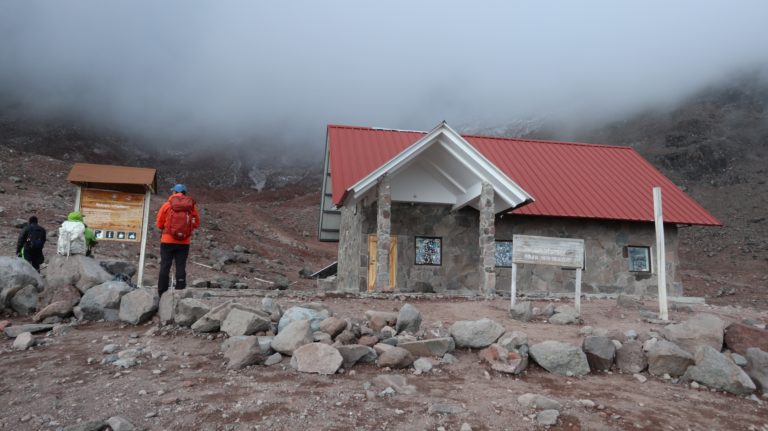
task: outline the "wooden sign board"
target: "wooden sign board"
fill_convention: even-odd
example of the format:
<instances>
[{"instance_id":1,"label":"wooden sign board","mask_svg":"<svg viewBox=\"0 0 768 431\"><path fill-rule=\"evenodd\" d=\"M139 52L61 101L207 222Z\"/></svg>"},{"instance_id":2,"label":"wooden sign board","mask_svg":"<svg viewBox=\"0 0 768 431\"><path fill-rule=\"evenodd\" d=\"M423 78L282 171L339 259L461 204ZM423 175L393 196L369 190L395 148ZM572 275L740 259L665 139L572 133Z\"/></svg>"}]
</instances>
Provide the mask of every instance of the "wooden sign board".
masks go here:
<instances>
[{"instance_id":1,"label":"wooden sign board","mask_svg":"<svg viewBox=\"0 0 768 431\"><path fill-rule=\"evenodd\" d=\"M512 254L512 259L513 263L524 264L532 264L558 266L564 268L582 268L584 263L584 239L559 238L523 235L513 235Z\"/></svg>"},{"instance_id":2,"label":"wooden sign board","mask_svg":"<svg viewBox=\"0 0 768 431\"><path fill-rule=\"evenodd\" d=\"M127 193L114 191L91 189L81 189L79 209L84 216L86 224L93 230L98 240L133 242L140 242L142 237L145 198L144 194Z\"/></svg>"}]
</instances>

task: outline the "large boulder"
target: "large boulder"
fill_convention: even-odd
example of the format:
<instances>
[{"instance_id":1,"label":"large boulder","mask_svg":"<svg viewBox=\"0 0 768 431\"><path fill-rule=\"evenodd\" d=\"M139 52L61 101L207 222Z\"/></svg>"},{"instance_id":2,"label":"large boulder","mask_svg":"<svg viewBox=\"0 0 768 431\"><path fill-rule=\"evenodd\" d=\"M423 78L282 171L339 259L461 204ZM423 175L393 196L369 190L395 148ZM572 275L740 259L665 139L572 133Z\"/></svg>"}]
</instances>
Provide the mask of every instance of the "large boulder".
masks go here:
<instances>
[{"instance_id":1,"label":"large boulder","mask_svg":"<svg viewBox=\"0 0 768 431\"><path fill-rule=\"evenodd\" d=\"M50 286L54 287L68 285L74 286L84 293L91 288L102 284L113 279L113 276L101 267L98 261L90 257L79 255L63 256L56 254L50 261L45 271L47 281Z\"/></svg>"},{"instance_id":2,"label":"large boulder","mask_svg":"<svg viewBox=\"0 0 768 431\"><path fill-rule=\"evenodd\" d=\"M319 326L319 330L331 336L331 338L334 338L346 329L348 324L346 320L333 316L324 319Z\"/></svg>"},{"instance_id":3,"label":"large boulder","mask_svg":"<svg viewBox=\"0 0 768 431\"><path fill-rule=\"evenodd\" d=\"M262 331L268 331L271 327L271 322L269 318L254 312L249 311L237 308L232 308L225 319L221 322L221 331L226 333L230 336L243 335L250 335Z\"/></svg>"},{"instance_id":4,"label":"large boulder","mask_svg":"<svg viewBox=\"0 0 768 431\"><path fill-rule=\"evenodd\" d=\"M27 316L34 313L37 308L37 300L39 292L37 287L33 285L28 285L17 291L15 295L11 298L10 303L11 308L20 315Z\"/></svg>"},{"instance_id":5,"label":"large boulder","mask_svg":"<svg viewBox=\"0 0 768 431\"><path fill-rule=\"evenodd\" d=\"M15 288L17 290L22 288L28 285L32 285L41 290L44 286L44 281L40 275L29 262L21 258L4 256L0 256L0 279L3 282L0 286L0 290L11 289ZM11 294L7 299L9 301L12 296ZM9 304L5 303L6 307Z\"/></svg>"},{"instance_id":6,"label":"large boulder","mask_svg":"<svg viewBox=\"0 0 768 431\"><path fill-rule=\"evenodd\" d=\"M692 355L675 344L664 340L658 340L651 348L648 352L648 369L649 373L657 376L662 376L668 374L673 377L678 377L683 375L690 365L694 365L694 360Z\"/></svg>"},{"instance_id":7,"label":"large boulder","mask_svg":"<svg viewBox=\"0 0 768 431\"><path fill-rule=\"evenodd\" d=\"M60 286L56 287L48 286L38 295L38 308L41 310L50 304L62 301L70 303L73 306L78 304L81 298L82 294L78 289L73 286Z\"/></svg>"},{"instance_id":8,"label":"large boulder","mask_svg":"<svg viewBox=\"0 0 768 431\"><path fill-rule=\"evenodd\" d=\"M247 366L259 363L263 363L266 359L272 353L271 346L272 337L242 336L235 336L228 339L223 343L221 348L224 355L228 362L227 369L240 369Z\"/></svg>"},{"instance_id":9,"label":"large boulder","mask_svg":"<svg viewBox=\"0 0 768 431\"><path fill-rule=\"evenodd\" d=\"M747 364L744 370L755 384L756 388L760 390L764 394L768 393L768 352L762 350L758 348L750 348L746 350L746 355Z\"/></svg>"},{"instance_id":10,"label":"large boulder","mask_svg":"<svg viewBox=\"0 0 768 431\"><path fill-rule=\"evenodd\" d=\"M503 326L490 319L485 318L477 321L456 321L449 329L450 334L454 339L457 347L481 348L486 347L497 341L505 331Z\"/></svg>"},{"instance_id":11,"label":"large boulder","mask_svg":"<svg viewBox=\"0 0 768 431\"><path fill-rule=\"evenodd\" d=\"M609 370L613 364L616 353L616 347L612 341L607 337L603 336L588 336L583 339L582 349L585 353L591 370L596 371L605 371Z\"/></svg>"},{"instance_id":12,"label":"large boulder","mask_svg":"<svg viewBox=\"0 0 768 431\"><path fill-rule=\"evenodd\" d=\"M192 324L191 329L196 332L214 332L219 331L222 322L230 312L234 302L230 300L213 308L194 323Z\"/></svg>"},{"instance_id":13,"label":"large boulder","mask_svg":"<svg viewBox=\"0 0 768 431\"><path fill-rule=\"evenodd\" d=\"M407 368L414 362L414 358L409 351L399 347L394 347L380 354L376 364L380 367L388 367L394 369Z\"/></svg>"},{"instance_id":14,"label":"large boulder","mask_svg":"<svg viewBox=\"0 0 768 431\"><path fill-rule=\"evenodd\" d=\"M292 322L282 329L274 338L272 342L272 347L275 351L287 355L292 355L295 350L302 346L313 342L313 332L311 328L311 324L309 320L298 320Z\"/></svg>"},{"instance_id":15,"label":"large boulder","mask_svg":"<svg viewBox=\"0 0 768 431\"><path fill-rule=\"evenodd\" d=\"M648 364L648 360L645 352L643 348L643 344L636 340L631 340L622 344L620 348L616 350L616 355L615 362L617 367L621 372L633 374L641 372L647 368Z\"/></svg>"},{"instance_id":16,"label":"large boulder","mask_svg":"<svg viewBox=\"0 0 768 431\"><path fill-rule=\"evenodd\" d=\"M341 355L343 359L342 365L344 369L349 369L357 363L359 362L364 363L370 363L375 361L378 356L375 350L370 347L358 344L352 344L348 345L337 346L336 348Z\"/></svg>"},{"instance_id":17,"label":"large boulder","mask_svg":"<svg viewBox=\"0 0 768 431\"><path fill-rule=\"evenodd\" d=\"M489 364L493 370L509 374L518 374L525 370L528 364L527 357L525 359L518 351L510 351L499 344L495 343L477 353L481 360Z\"/></svg>"},{"instance_id":18,"label":"large boulder","mask_svg":"<svg viewBox=\"0 0 768 431\"><path fill-rule=\"evenodd\" d=\"M406 303L399 311L395 328L397 333L407 331L413 334L419 330L422 320L421 314L415 306Z\"/></svg>"},{"instance_id":19,"label":"large boulder","mask_svg":"<svg viewBox=\"0 0 768 431\"><path fill-rule=\"evenodd\" d=\"M758 328L753 326L740 323L732 323L726 328L724 338L725 345L732 351L744 355L748 348L754 347L762 350L768 352L768 330Z\"/></svg>"},{"instance_id":20,"label":"large boulder","mask_svg":"<svg viewBox=\"0 0 768 431\"><path fill-rule=\"evenodd\" d=\"M136 289L124 295L120 303L119 314L118 316L120 320L134 325L138 325L146 322L151 319L158 309L159 299L154 290L144 289Z\"/></svg>"},{"instance_id":21,"label":"large boulder","mask_svg":"<svg viewBox=\"0 0 768 431\"><path fill-rule=\"evenodd\" d=\"M210 307L197 299L189 298L179 300L175 308L174 321L177 325L189 327L197 321L197 320L210 311Z\"/></svg>"},{"instance_id":22,"label":"large boulder","mask_svg":"<svg viewBox=\"0 0 768 431\"><path fill-rule=\"evenodd\" d=\"M57 301L52 303L51 303L36 313L31 319L35 322L41 322L50 317L54 317L65 318L71 316L73 313L74 304L68 301Z\"/></svg>"},{"instance_id":23,"label":"large boulder","mask_svg":"<svg viewBox=\"0 0 768 431\"><path fill-rule=\"evenodd\" d=\"M533 307L531 301L521 301L510 307L509 315L511 319L517 320L525 322L530 321L533 316Z\"/></svg>"},{"instance_id":24,"label":"large boulder","mask_svg":"<svg viewBox=\"0 0 768 431\"><path fill-rule=\"evenodd\" d=\"M116 275L123 274L129 278L131 278L136 274L137 270L137 266L130 262L114 260L103 260L99 262L100 266L113 276Z\"/></svg>"},{"instance_id":25,"label":"large boulder","mask_svg":"<svg viewBox=\"0 0 768 431\"><path fill-rule=\"evenodd\" d=\"M549 340L531 346L529 352L534 361L548 371L556 374L565 375L572 375L579 376L588 374L590 370L586 355L582 350L577 347L557 341Z\"/></svg>"},{"instance_id":26,"label":"large boulder","mask_svg":"<svg viewBox=\"0 0 768 431\"><path fill-rule=\"evenodd\" d=\"M191 290L185 289L177 290L171 289L164 292L160 298L158 309L158 313L161 324L165 325L173 323L177 305L182 299L189 298L192 296Z\"/></svg>"},{"instance_id":27,"label":"large boulder","mask_svg":"<svg viewBox=\"0 0 768 431\"><path fill-rule=\"evenodd\" d=\"M719 352L722 350L723 343L724 323L719 317L709 314L701 314L679 324L668 325L661 330L662 336L671 342L675 343L684 350L693 355L697 352L698 348L703 345L707 345Z\"/></svg>"},{"instance_id":28,"label":"large boulder","mask_svg":"<svg viewBox=\"0 0 768 431\"><path fill-rule=\"evenodd\" d=\"M119 309L121 298L133 289L125 283L120 281L109 281L90 288L86 290L80 301L79 306L83 314L83 318L89 320L98 320L102 319L112 321L118 320L119 314Z\"/></svg>"},{"instance_id":29,"label":"large boulder","mask_svg":"<svg viewBox=\"0 0 768 431\"><path fill-rule=\"evenodd\" d=\"M333 374L340 368L343 362L343 357L337 349L329 345L321 343L311 343L303 345L294 351L291 360L291 366L300 372L311 373L324 374L328 375Z\"/></svg>"},{"instance_id":30,"label":"large boulder","mask_svg":"<svg viewBox=\"0 0 768 431\"><path fill-rule=\"evenodd\" d=\"M320 323L331 315L330 311L326 309L318 309L296 306L294 306L285 311L279 320L278 327L278 333L281 331L293 322L303 320L309 321L313 331L317 331L320 330Z\"/></svg>"},{"instance_id":31,"label":"large boulder","mask_svg":"<svg viewBox=\"0 0 768 431\"><path fill-rule=\"evenodd\" d=\"M756 387L750 378L741 368L736 365L727 357L710 346L705 345L700 347L695 356L695 365L688 368L683 378L687 380L694 380L709 387L733 393L739 395L747 395L755 391Z\"/></svg>"},{"instance_id":32,"label":"large boulder","mask_svg":"<svg viewBox=\"0 0 768 431\"><path fill-rule=\"evenodd\" d=\"M273 298L269 297L263 297L261 303L261 309L270 315L270 320L278 323L283 314L282 308Z\"/></svg>"},{"instance_id":33,"label":"large boulder","mask_svg":"<svg viewBox=\"0 0 768 431\"><path fill-rule=\"evenodd\" d=\"M398 343L398 346L407 350L414 356L433 356L442 357L447 353L455 350L455 340L451 337L443 337L441 338L437 338L406 342Z\"/></svg>"},{"instance_id":34,"label":"large boulder","mask_svg":"<svg viewBox=\"0 0 768 431\"><path fill-rule=\"evenodd\" d=\"M396 326L399 313L373 310L367 310L365 313L365 317L368 321L368 325L375 333L379 333L385 326L389 326L394 327Z\"/></svg>"}]
</instances>

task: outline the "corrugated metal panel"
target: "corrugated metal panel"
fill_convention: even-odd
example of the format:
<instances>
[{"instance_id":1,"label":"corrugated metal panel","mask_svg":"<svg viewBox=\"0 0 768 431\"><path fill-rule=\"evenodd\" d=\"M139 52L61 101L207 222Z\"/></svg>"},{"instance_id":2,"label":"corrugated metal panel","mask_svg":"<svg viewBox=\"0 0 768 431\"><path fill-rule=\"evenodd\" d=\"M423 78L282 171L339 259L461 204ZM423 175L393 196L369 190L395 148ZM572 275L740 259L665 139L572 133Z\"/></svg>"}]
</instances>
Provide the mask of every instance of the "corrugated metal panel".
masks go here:
<instances>
[{"instance_id":1,"label":"corrugated metal panel","mask_svg":"<svg viewBox=\"0 0 768 431\"><path fill-rule=\"evenodd\" d=\"M659 185L662 189L665 222L678 224L717 225L721 223L676 186L633 149L626 147L474 136L464 138L533 197L535 202L514 210L514 214L653 222L652 188ZM333 188L333 201L337 206L344 200L347 189L422 137L424 133L417 132L330 125L328 130Z\"/></svg>"}]
</instances>

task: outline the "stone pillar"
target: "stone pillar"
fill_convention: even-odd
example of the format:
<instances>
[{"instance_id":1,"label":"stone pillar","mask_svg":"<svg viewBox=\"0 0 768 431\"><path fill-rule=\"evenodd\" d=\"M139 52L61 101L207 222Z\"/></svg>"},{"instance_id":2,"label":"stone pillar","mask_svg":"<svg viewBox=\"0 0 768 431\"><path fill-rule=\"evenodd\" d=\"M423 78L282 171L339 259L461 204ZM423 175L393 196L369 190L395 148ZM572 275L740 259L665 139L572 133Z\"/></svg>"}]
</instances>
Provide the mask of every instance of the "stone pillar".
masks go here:
<instances>
[{"instance_id":1,"label":"stone pillar","mask_svg":"<svg viewBox=\"0 0 768 431\"><path fill-rule=\"evenodd\" d=\"M391 189L389 177L385 175L380 180L378 186L377 215L377 245L376 268L376 291L379 292L390 290L390 275L389 260L391 225Z\"/></svg>"},{"instance_id":2,"label":"stone pillar","mask_svg":"<svg viewBox=\"0 0 768 431\"><path fill-rule=\"evenodd\" d=\"M493 187L488 183L482 183L482 189L480 197L479 230L480 271L481 275L480 280L480 293L486 296L490 296L496 293L495 286L496 282L495 271L495 215L494 192Z\"/></svg>"}]
</instances>

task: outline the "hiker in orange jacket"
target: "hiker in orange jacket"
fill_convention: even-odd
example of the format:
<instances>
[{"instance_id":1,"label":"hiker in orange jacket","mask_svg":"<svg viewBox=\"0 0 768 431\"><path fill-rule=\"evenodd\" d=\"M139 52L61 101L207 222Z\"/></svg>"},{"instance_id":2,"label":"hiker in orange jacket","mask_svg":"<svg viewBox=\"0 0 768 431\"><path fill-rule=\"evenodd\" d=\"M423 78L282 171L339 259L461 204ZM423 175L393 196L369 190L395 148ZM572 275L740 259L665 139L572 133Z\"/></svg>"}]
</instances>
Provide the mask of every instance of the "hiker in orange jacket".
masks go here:
<instances>
[{"instance_id":1,"label":"hiker in orange jacket","mask_svg":"<svg viewBox=\"0 0 768 431\"><path fill-rule=\"evenodd\" d=\"M160 209L157 215L156 224L158 228L162 230L160 253L161 258L158 285L158 293L160 297L169 287L169 274L172 265L175 261L176 290L186 289L186 265L193 231L200 226L200 220L198 210L195 202L192 198L187 196L187 188L182 184L177 184L171 189L173 193Z\"/></svg>"}]
</instances>

